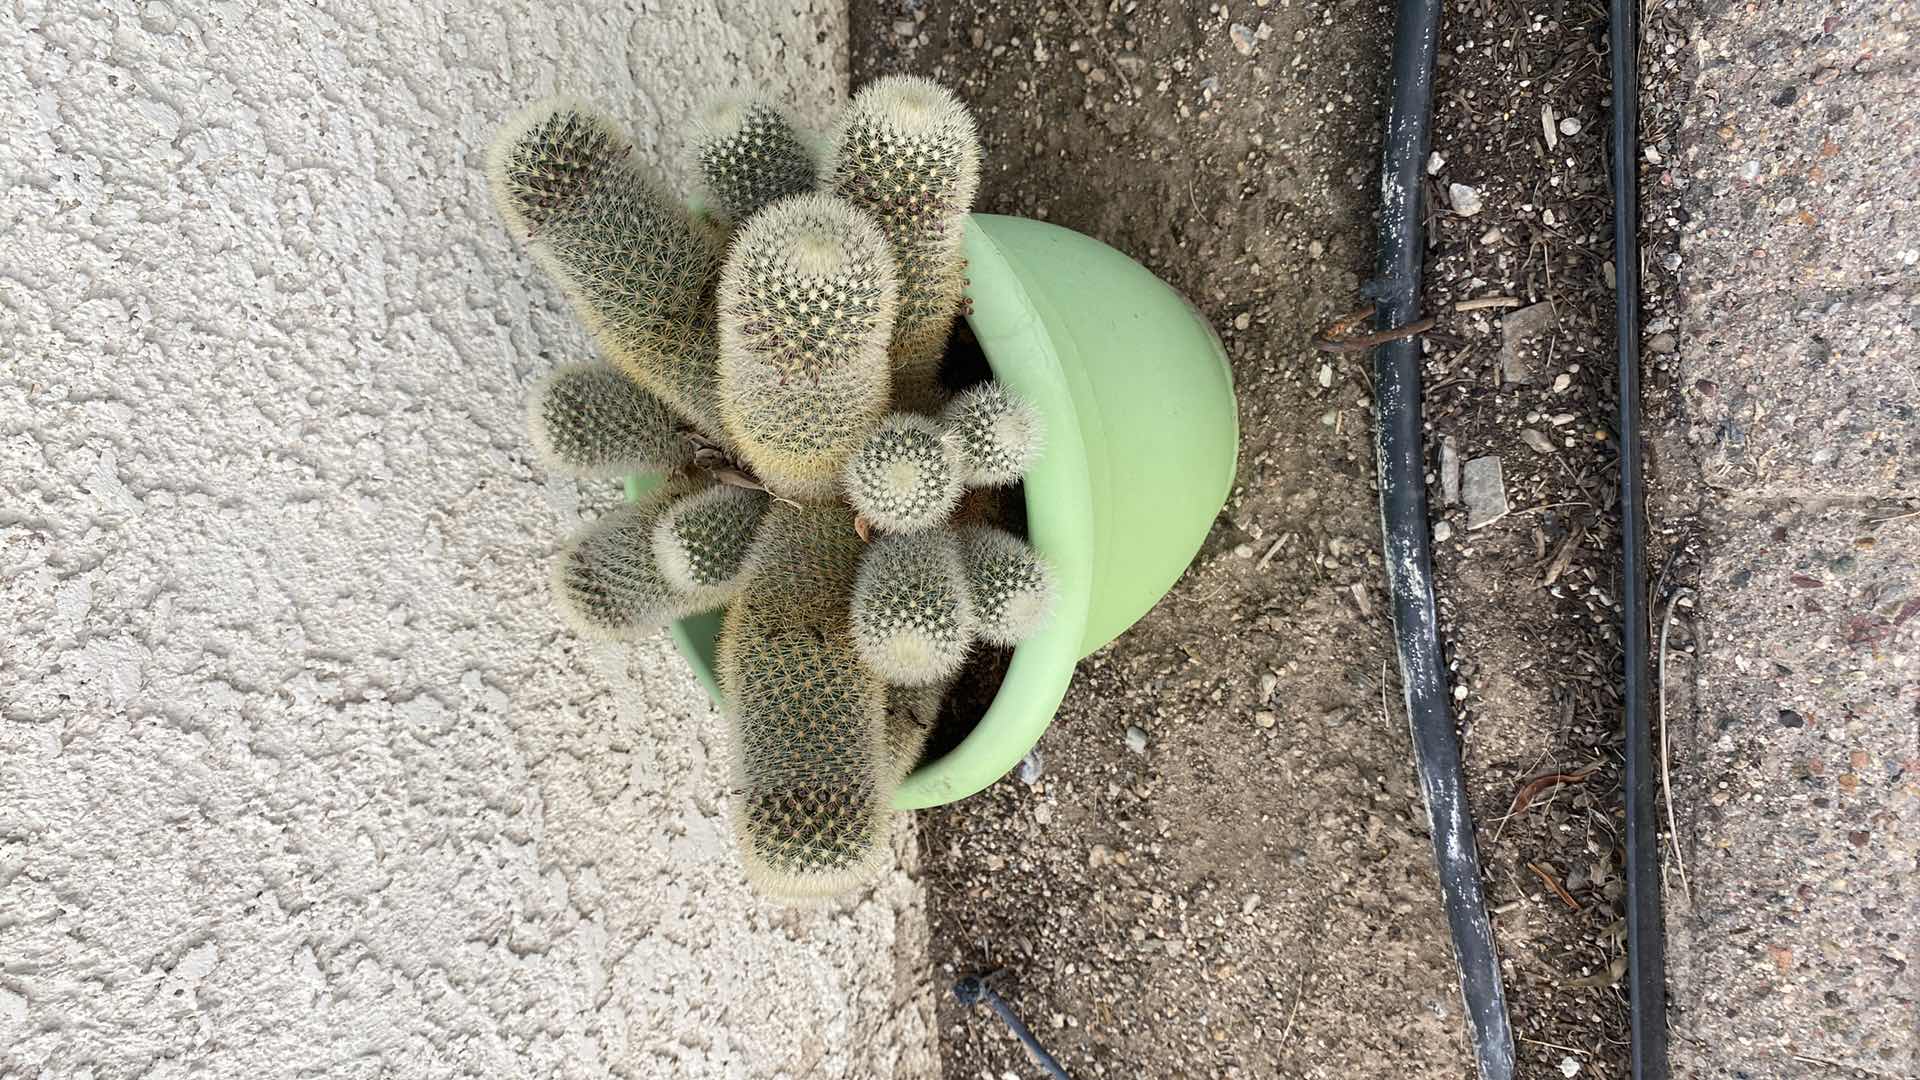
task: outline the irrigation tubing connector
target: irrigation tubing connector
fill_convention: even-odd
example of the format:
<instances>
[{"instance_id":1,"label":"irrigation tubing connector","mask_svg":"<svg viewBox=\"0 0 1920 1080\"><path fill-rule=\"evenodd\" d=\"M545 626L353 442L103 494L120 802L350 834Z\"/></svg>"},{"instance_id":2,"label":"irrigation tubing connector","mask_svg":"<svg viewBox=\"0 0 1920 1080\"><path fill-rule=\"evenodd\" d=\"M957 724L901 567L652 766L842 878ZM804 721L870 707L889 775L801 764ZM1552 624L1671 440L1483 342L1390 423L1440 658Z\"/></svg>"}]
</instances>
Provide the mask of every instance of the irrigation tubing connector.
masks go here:
<instances>
[{"instance_id":1,"label":"irrigation tubing connector","mask_svg":"<svg viewBox=\"0 0 1920 1080\"><path fill-rule=\"evenodd\" d=\"M1612 107L1610 179L1613 194L1621 534L1623 566L1622 611L1625 782L1628 986L1631 1035L1630 1052L1632 1080L1665 1080L1669 1075L1661 880L1657 830L1656 773L1648 709L1650 622L1644 548L1645 532L1639 398L1639 360L1638 127L1637 0L1611 0L1609 54Z\"/></svg>"},{"instance_id":2,"label":"irrigation tubing connector","mask_svg":"<svg viewBox=\"0 0 1920 1080\"><path fill-rule=\"evenodd\" d=\"M1435 856L1481 1080L1513 1080L1514 1046L1485 899L1438 637L1431 560L1423 446L1420 338L1412 336L1383 343L1374 352L1376 439L1384 549L1403 690L1417 766L1429 814ZM1384 333L1408 326L1419 318L1423 244L1423 174L1429 147L1432 81L1441 0L1398 0L1392 58L1392 95L1387 116L1382 182L1379 277L1368 286L1376 305L1376 328Z\"/></svg>"},{"instance_id":3,"label":"irrigation tubing connector","mask_svg":"<svg viewBox=\"0 0 1920 1080\"><path fill-rule=\"evenodd\" d=\"M997 971L986 976L965 976L955 982L953 992L962 1005L970 1007L984 1002L1000 1017L1038 1065L1046 1071L1052 1080L1071 1080L1063 1067L1049 1052L1044 1049L1026 1026L992 987L991 980L1002 973Z\"/></svg>"}]
</instances>

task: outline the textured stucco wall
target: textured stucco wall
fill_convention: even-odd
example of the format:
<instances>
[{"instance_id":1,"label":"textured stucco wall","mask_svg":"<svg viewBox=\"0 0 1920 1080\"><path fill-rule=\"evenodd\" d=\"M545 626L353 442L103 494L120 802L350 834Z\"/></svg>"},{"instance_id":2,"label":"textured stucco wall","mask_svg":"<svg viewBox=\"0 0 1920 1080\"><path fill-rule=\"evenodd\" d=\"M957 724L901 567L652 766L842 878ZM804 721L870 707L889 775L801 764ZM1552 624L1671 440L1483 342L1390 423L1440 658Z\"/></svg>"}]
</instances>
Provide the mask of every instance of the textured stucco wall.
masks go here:
<instances>
[{"instance_id":1,"label":"textured stucco wall","mask_svg":"<svg viewBox=\"0 0 1920 1080\"><path fill-rule=\"evenodd\" d=\"M765 908L741 886L724 814L724 730L666 646L583 646L549 612L543 566L564 531L608 494L550 480L530 464L520 424L522 389L553 362L586 355L587 340L492 217L479 169L489 128L521 101L560 88L624 111L648 152L676 152L678 119L707 89L759 72L817 117L845 90L845 18L836 0L538 5L486 0L422 11L405 2L61 3L0 3L0 922L0 1077L915 1076L927 1068L929 1031L918 891L904 873L829 912Z\"/></svg>"}]
</instances>

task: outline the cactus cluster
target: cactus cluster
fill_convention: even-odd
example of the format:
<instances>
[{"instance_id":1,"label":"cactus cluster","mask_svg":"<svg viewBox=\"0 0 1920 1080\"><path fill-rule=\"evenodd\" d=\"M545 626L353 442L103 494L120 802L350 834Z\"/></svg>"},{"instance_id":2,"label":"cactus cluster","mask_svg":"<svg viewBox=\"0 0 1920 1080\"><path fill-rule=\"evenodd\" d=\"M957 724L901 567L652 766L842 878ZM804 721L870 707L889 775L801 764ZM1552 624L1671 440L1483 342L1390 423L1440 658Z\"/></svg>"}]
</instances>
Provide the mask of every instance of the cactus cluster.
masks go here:
<instances>
[{"instance_id":1,"label":"cactus cluster","mask_svg":"<svg viewBox=\"0 0 1920 1080\"><path fill-rule=\"evenodd\" d=\"M621 640L692 614L725 607L716 666L737 750L733 821L749 878L771 895L794 898L822 895L866 879L884 860L891 793L916 765L954 679L979 643L1010 647L1042 627L1054 596L1048 564L1019 538L979 523L984 490L1017 482L1042 456L1042 417L1028 401L992 382L947 397L939 372L965 289L960 230L978 182L978 142L970 117L952 94L926 80L896 76L860 91L822 142L765 98L725 99L704 112L692 130L692 167L704 188L705 215L688 212L632 155L632 142L606 114L570 99L542 102L508 123L489 154L489 174L499 211L569 298L609 363L564 365L536 384L528 406L532 443L545 466L578 479L654 473L666 478L643 497L590 523L566 544L552 567L555 600L580 634Z\"/></svg>"}]
</instances>

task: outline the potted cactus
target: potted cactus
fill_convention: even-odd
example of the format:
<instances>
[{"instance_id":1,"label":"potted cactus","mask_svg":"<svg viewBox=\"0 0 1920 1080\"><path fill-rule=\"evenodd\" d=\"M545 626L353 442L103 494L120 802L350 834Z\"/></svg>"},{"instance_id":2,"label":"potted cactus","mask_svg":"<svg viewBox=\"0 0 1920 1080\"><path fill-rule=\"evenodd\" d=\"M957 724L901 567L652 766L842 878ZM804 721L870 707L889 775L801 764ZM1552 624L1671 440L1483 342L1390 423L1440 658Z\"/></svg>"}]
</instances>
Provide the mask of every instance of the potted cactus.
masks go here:
<instances>
[{"instance_id":1,"label":"potted cactus","mask_svg":"<svg viewBox=\"0 0 1920 1080\"><path fill-rule=\"evenodd\" d=\"M889 809L962 797L1003 773L1045 730L1078 658L1124 629L1177 578L1219 506L1233 470L1233 403L1217 341L1191 308L1132 262L1077 235L1007 218L999 245L968 214L978 176L979 146L965 108L936 83L907 77L877 81L852 99L824 145L767 100L720 101L701 117L693 140L705 207L686 211L632 160L631 144L607 116L577 101L543 101L505 126L488 157L493 193L504 218L563 287L608 362L562 366L536 386L528 407L532 442L546 465L581 478L628 477L632 502L582 528L554 562L555 600L581 634L621 640L669 624L733 727L737 773L733 816L749 878L775 897L816 897L864 880L883 860ZM1066 351L1127 327L1088 313L1046 316L1041 288L1021 289L1007 248L1065 280L1092 273L1141 319L1147 350L1121 348L1109 380ZM974 732L937 762L919 761L944 699L973 649L1015 647L1001 690ZM970 316L994 377L956 386L948 346L969 294L994 308ZM1023 481L1031 545L979 493ZM1111 469L1130 467L1149 485L1189 472L1178 490L1133 494ZM1091 420L1144 423L1131 446L1110 445Z\"/></svg>"}]
</instances>

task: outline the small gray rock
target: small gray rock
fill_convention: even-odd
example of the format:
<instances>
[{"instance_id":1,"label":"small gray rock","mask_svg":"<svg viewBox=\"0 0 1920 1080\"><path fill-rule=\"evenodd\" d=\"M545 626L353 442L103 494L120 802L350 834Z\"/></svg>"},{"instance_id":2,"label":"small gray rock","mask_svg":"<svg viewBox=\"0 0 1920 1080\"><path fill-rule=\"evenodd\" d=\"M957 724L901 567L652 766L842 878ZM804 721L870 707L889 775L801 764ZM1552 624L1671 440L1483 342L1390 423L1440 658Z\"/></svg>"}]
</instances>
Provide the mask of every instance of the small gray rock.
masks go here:
<instances>
[{"instance_id":1,"label":"small gray rock","mask_svg":"<svg viewBox=\"0 0 1920 1080\"><path fill-rule=\"evenodd\" d=\"M1502 465L1499 457L1487 456L1466 461L1463 470L1462 496L1468 510L1467 528L1472 530L1494 523L1508 514L1510 509L1505 490Z\"/></svg>"},{"instance_id":2,"label":"small gray rock","mask_svg":"<svg viewBox=\"0 0 1920 1080\"><path fill-rule=\"evenodd\" d=\"M1433 526L1432 535L1434 542L1439 543L1449 540L1454 532L1450 523L1443 520L1438 522Z\"/></svg>"},{"instance_id":3,"label":"small gray rock","mask_svg":"<svg viewBox=\"0 0 1920 1080\"><path fill-rule=\"evenodd\" d=\"M1254 48L1256 40L1255 32L1243 24L1235 23L1230 26L1229 33L1235 48L1241 55L1250 55Z\"/></svg>"},{"instance_id":4,"label":"small gray rock","mask_svg":"<svg viewBox=\"0 0 1920 1080\"><path fill-rule=\"evenodd\" d=\"M1461 461L1456 438L1450 434L1442 438L1440 449L1440 477L1443 505L1459 504L1461 496Z\"/></svg>"},{"instance_id":5,"label":"small gray rock","mask_svg":"<svg viewBox=\"0 0 1920 1080\"><path fill-rule=\"evenodd\" d=\"M1483 207L1482 197L1475 188L1459 183L1452 183L1448 190L1450 206L1458 214L1468 217L1477 215Z\"/></svg>"},{"instance_id":6,"label":"small gray rock","mask_svg":"<svg viewBox=\"0 0 1920 1080\"><path fill-rule=\"evenodd\" d=\"M1647 340L1647 349L1651 352L1664 355L1676 353L1677 349L1677 338L1671 333L1661 332Z\"/></svg>"},{"instance_id":7,"label":"small gray rock","mask_svg":"<svg viewBox=\"0 0 1920 1080\"><path fill-rule=\"evenodd\" d=\"M1147 732L1136 725L1130 725L1127 729L1125 737L1128 749L1137 754L1144 754L1147 748L1148 740Z\"/></svg>"},{"instance_id":8,"label":"small gray rock","mask_svg":"<svg viewBox=\"0 0 1920 1080\"><path fill-rule=\"evenodd\" d=\"M1044 760L1038 750L1028 752L1021 760L1019 767L1019 778L1021 782L1030 785L1036 784L1044 772Z\"/></svg>"},{"instance_id":9,"label":"small gray rock","mask_svg":"<svg viewBox=\"0 0 1920 1080\"><path fill-rule=\"evenodd\" d=\"M1555 314L1551 304L1543 302L1511 312L1502 318L1501 377L1503 382L1525 384L1533 381L1534 375L1531 364L1524 351L1527 342L1550 328L1555 323Z\"/></svg>"},{"instance_id":10,"label":"small gray rock","mask_svg":"<svg viewBox=\"0 0 1920 1080\"><path fill-rule=\"evenodd\" d=\"M1521 430L1521 439L1532 449L1541 454L1551 454L1556 452L1557 448L1551 439L1540 431L1530 428Z\"/></svg>"}]
</instances>

